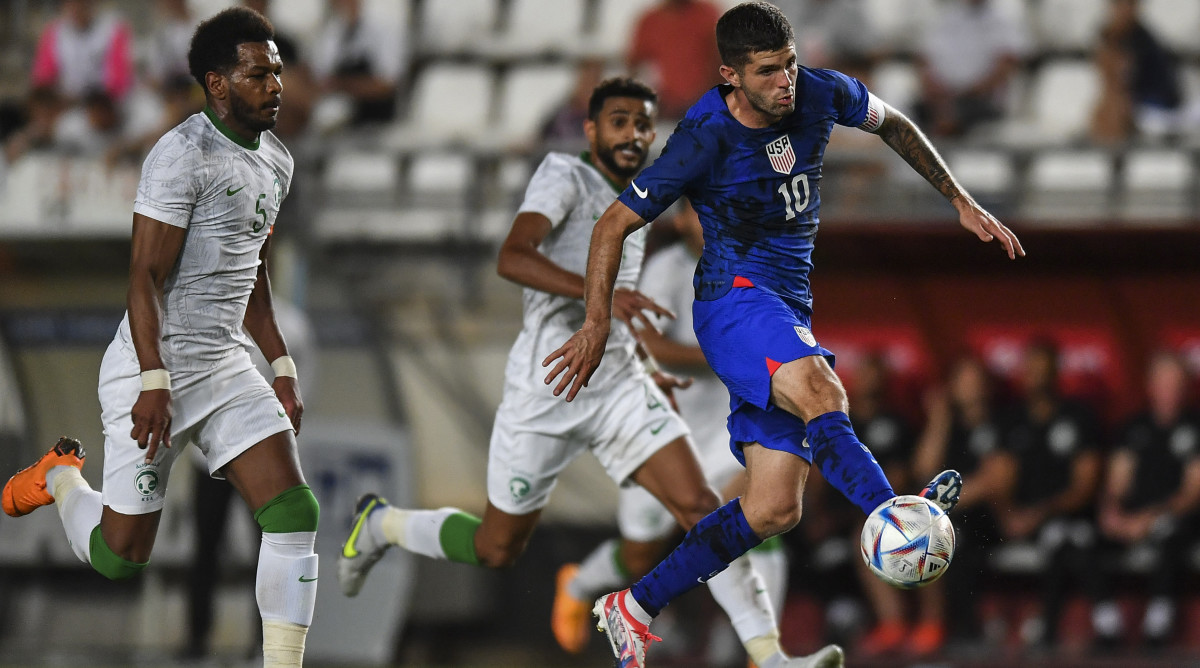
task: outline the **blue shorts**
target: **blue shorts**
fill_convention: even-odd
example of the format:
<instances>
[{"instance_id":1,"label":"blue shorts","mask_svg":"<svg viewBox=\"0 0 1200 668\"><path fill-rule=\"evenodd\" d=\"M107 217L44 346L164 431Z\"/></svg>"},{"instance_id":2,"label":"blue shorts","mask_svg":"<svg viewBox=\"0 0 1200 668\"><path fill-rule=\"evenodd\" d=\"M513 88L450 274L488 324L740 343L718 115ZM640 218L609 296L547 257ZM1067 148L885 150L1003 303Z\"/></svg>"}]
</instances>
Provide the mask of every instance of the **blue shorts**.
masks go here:
<instances>
[{"instance_id":1,"label":"blue shorts","mask_svg":"<svg viewBox=\"0 0 1200 668\"><path fill-rule=\"evenodd\" d=\"M803 420L770 403L771 375L783 364L805 357L821 355L834 365L834 354L819 345L811 332L811 317L805 308L789 303L774 293L754 287L748 279L737 277L732 289L716 300L693 302L694 325L699 344L709 363L730 392L730 414L728 421L732 452L744 466L741 444L755 442L771 449L790 452L811 463L811 450L805 440L805 424Z\"/></svg>"}]
</instances>

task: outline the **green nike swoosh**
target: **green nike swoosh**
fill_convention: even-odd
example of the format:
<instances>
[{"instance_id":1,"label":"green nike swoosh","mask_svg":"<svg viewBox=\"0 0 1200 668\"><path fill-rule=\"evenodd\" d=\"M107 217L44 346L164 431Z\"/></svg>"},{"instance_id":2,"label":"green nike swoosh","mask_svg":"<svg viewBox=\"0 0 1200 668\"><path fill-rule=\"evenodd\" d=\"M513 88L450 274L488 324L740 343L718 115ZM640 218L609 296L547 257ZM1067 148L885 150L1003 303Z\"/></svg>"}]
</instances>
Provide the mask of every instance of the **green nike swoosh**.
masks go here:
<instances>
[{"instance_id":1,"label":"green nike swoosh","mask_svg":"<svg viewBox=\"0 0 1200 668\"><path fill-rule=\"evenodd\" d=\"M665 426L668 421L664 421L660 423L655 427L652 427L650 430L652 435L657 435Z\"/></svg>"},{"instance_id":2,"label":"green nike swoosh","mask_svg":"<svg viewBox=\"0 0 1200 668\"><path fill-rule=\"evenodd\" d=\"M313 582L317 580L319 578L315 577L310 579L303 576L299 576L299 582L304 583Z\"/></svg>"},{"instance_id":3,"label":"green nike swoosh","mask_svg":"<svg viewBox=\"0 0 1200 668\"><path fill-rule=\"evenodd\" d=\"M244 185L235 190L231 189L227 187L226 194L228 196L232 196L236 194L242 190L247 186Z\"/></svg>"},{"instance_id":4,"label":"green nike swoosh","mask_svg":"<svg viewBox=\"0 0 1200 668\"><path fill-rule=\"evenodd\" d=\"M277 412L279 417L283 418L287 416L285 411L280 410L280 411Z\"/></svg>"}]
</instances>

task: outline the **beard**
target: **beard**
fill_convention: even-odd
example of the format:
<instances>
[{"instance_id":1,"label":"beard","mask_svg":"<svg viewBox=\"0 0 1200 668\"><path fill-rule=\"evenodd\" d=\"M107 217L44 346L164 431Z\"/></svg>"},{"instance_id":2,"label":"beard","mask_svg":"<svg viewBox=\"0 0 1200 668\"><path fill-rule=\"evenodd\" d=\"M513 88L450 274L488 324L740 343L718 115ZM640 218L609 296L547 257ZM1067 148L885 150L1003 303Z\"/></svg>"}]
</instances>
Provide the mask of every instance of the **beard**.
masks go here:
<instances>
[{"instance_id":1,"label":"beard","mask_svg":"<svg viewBox=\"0 0 1200 668\"><path fill-rule=\"evenodd\" d=\"M245 127L255 132L261 132L273 129L276 125L276 117L262 117L262 108L256 108L235 94L230 96L231 108L231 113L235 119Z\"/></svg>"},{"instance_id":2,"label":"beard","mask_svg":"<svg viewBox=\"0 0 1200 668\"><path fill-rule=\"evenodd\" d=\"M629 143L612 146L597 145L596 157L608 170L621 179L628 179L636 175L646 161L647 151L633 143ZM640 152L640 157L635 165L628 167L620 165L615 158L615 151L630 149Z\"/></svg>"},{"instance_id":3,"label":"beard","mask_svg":"<svg viewBox=\"0 0 1200 668\"><path fill-rule=\"evenodd\" d=\"M743 91L752 107L761 112L770 116L781 118L795 110L795 95L793 92L792 103L789 105L780 104L772 98L757 94L750 91L743 87Z\"/></svg>"}]
</instances>

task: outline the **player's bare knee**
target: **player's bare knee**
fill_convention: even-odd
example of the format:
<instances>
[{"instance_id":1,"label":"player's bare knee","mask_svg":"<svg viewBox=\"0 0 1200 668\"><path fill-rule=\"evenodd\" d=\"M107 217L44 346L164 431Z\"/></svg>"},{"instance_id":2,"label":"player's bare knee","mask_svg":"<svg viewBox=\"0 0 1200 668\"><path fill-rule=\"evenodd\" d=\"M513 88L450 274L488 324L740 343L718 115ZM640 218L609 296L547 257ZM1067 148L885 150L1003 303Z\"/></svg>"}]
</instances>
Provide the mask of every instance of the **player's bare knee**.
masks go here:
<instances>
[{"instance_id":1,"label":"player's bare knee","mask_svg":"<svg viewBox=\"0 0 1200 668\"><path fill-rule=\"evenodd\" d=\"M743 502L743 511L749 524L756 534L763 539L784 533L795 527L799 523L802 512L802 505L799 499L778 498L760 502L752 500Z\"/></svg>"}]
</instances>

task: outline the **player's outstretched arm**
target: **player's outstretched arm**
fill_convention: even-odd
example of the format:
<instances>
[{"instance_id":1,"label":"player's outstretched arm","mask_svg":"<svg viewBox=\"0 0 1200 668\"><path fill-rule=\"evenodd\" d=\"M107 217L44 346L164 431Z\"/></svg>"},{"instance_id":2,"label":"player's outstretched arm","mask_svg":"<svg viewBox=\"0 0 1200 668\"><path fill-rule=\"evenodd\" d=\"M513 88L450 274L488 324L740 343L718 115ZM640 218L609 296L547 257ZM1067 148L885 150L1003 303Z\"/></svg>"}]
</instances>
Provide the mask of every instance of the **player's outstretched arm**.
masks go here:
<instances>
[{"instance_id":1,"label":"player's outstretched arm","mask_svg":"<svg viewBox=\"0 0 1200 668\"><path fill-rule=\"evenodd\" d=\"M613 296L616 278L620 265L624 240L629 234L645 225L646 221L620 201L614 201L600 218L594 227L590 245L584 292L586 316L583 326L561 347L549 355L542 363L543 368L558 360L545 379L547 386L561 376L553 394L558 397L567 389L566 401L571 401L590 378L601 362L610 329L613 312ZM646 298L646 302L638 310L645 308L670 316L670 312Z\"/></svg>"},{"instance_id":2,"label":"player's outstretched arm","mask_svg":"<svg viewBox=\"0 0 1200 668\"><path fill-rule=\"evenodd\" d=\"M925 135L913 122L893 107L885 104L885 118L875 133L916 171L937 189L958 211L960 224L984 242L998 240L1012 260L1026 253L1013 232L975 202L966 190L958 183L941 157Z\"/></svg>"},{"instance_id":3,"label":"player's outstretched arm","mask_svg":"<svg viewBox=\"0 0 1200 668\"><path fill-rule=\"evenodd\" d=\"M133 219L129 286L127 300L131 335L141 371L150 373L143 376L143 388L152 387L141 392L131 411L133 425L130 435L146 451L145 460L148 464L155 458L159 444L170 447L170 430L172 411L168 376L165 384L154 376L166 374L159 346L162 316L162 301L165 282L179 256L186 233L185 228L175 226L135 213Z\"/></svg>"},{"instance_id":4,"label":"player's outstretched arm","mask_svg":"<svg viewBox=\"0 0 1200 668\"><path fill-rule=\"evenodd\" d=\"M300 432L300 423L304 408L294 367L290 360L284 338L275 317L268 268L268 260L272 237L268 235L260 251L256 281L249 297L243 323L246 329L276 372L272 386L296 433ZM276 361L287 358L286 369L282 369Z\"/></svg>"}]
</instances>

